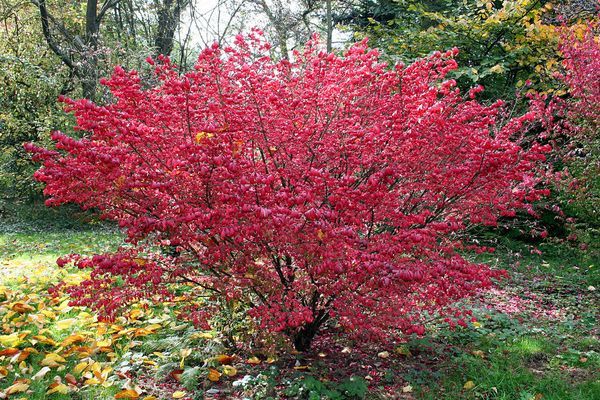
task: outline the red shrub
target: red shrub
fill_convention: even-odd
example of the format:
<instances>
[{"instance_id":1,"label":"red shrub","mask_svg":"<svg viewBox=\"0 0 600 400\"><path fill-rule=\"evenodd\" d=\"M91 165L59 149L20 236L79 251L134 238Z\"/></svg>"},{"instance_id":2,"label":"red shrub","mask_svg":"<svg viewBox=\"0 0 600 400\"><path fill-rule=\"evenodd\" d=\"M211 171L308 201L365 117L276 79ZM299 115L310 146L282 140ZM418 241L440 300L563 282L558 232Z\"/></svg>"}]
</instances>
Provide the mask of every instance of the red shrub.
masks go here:
<instances>
[{"instance_id":1,"label":"red shrub","mask_svg":"<svg viewBox=\"0 0 600 400\"><path fill-rule=\"evenodd\" d=\"M502 272L468 262L456 253L466 229L476 224L494 225L499 216L513 216L518 209L526 209L545 192L537 188L537 163L544 159L545 146L520 147L518 140L535 117L532 112L499 125L501 102L487 107L474 100L477 89L465 100L451 80L443 80L446 73L456 67L452 52L435 54L411 65L388 68L364 42L354 45L341 57L319 51L313 41L290 61L274 61L266 55L269 47L251 35L249 39L238 37L235 48L210 47L202 52L193 71L180 76L167 60L155 67L159 85L145 90L136 71L127 72L118 66L111 78L103 82L113 93L114 103L102 107L85 100L64 100L77 119L77 129L90 133L80 140L55 132L56 151L27 146L45 164L34 176L46 184L48 206L69 202L100 210L104 216L117 221L137 248L75 261L80 266L93 268L92 279L71 290L76 304L91 305L108 317L137 298L167 299L175 282L193 282L222 298L239 300L249 306L249 314L264 330L284 332L293 338L296 348L305 351L321 325L331 318L350 331L381 336L397 331L422 333L421 318L434 312L459 319L460 313L450 308L453 302L491 284ZM138 252L158 244L177 246L175 255L140 258ZM189 313L198 323L206 323L206 309Z\"/></svg>"}]
</instances>

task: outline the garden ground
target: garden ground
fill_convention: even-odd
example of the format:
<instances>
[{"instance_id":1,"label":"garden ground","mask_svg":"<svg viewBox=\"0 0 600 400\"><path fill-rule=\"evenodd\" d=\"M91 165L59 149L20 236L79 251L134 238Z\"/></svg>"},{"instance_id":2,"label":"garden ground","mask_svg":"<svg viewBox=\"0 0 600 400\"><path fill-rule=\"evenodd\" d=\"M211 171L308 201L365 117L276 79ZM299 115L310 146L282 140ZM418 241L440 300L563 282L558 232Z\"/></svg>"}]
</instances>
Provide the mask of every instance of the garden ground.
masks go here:
<instances>
[{"instance_id":1,"label":"garden ground","mask_svg":"<svg viewBox=\"0 0 600 400\"><path fill-rule=\"evenodd\" d=\"M183 398L260 399L298 398L319 399L512 399L520 400L562 399L600 399L600 347L598 317L600 281L597 261L565 243L549 242L537 244L542 254L536 254L530 245L514 240L499 240L496 254L479 256L496 266L511 269L511 279L492 291L466 302L464 306L472 309L477 320L465 328L452 329L432 323L426 336L386 345L368 346L339 338L334 329L324 332L311 354L270 354L246 347L235 352L226 348L224 335L215 331L199 331L176 318L174 304L149 306L143 302L112 323L101 323L89 309L68 306L68 299L62 290L47 291L59 282L77 283L86 273L72 269L59 269L55 264L56 257L69 253L91 254L112 249L119 243L120 235L104 225L84 223L54 225L42 218L33 224L4 218L0 233L0 398L23 399L102 399L122 398L159 399Z\"/></svg>"}]
</instances>

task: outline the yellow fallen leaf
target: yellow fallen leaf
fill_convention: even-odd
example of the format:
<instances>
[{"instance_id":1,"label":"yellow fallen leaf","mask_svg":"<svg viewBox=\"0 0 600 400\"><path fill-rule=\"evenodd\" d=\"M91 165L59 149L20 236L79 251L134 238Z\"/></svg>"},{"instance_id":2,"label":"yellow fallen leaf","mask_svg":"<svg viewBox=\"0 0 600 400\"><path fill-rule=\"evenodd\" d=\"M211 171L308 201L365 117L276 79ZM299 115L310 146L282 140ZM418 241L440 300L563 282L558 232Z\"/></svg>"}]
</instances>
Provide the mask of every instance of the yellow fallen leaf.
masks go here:
<instances>
[{"instance_id":1,"label":"yellow fallen leaf","mask_svg":"<svg viewBox=\"0 0 600 400\"><path fill-rule=\"evenodd\" d=\"M4 377L8 376L9 372L7 368L3 366L0 366L0 379L4 378Z\"/></svg>"},{"instance_id":2,"label":"yellow fallen leaf","mask_svg":"<svg viewBox=\"0 0 600 400\"><path fill-rule=\"evenodd\" d=\"M176 391L172 393L172 398L176 399L180 399L186 396L186 392L180 391Z\"/></svg>"},{"instance_id":3,"label":"yellow fallen leaf","mask_svg":"<svg viewBox=\"0 0 600 400\"><path fill-rule=\"evenodd\" d=\"M50 353L45 356L45 358L39 363L43 366L47 366L51 368L56 368L60 366L60 363L65 363L66 361L63 357L55 353Z\"/></svg>"},{"instance_id":4,"label":"yellow fallen leaf","mask_svg":"<svg viewBox=\"0 0 600 400\"><path fill-rule=\"evenodd\" d=\"M225 365L223 368L223 374L229 377L235 376L237 373L237 369L234 367L229 365Z\"/></svg>"},{"instance_id":5,"label":"yellow fallen leaf","mask_svg":"<svg viewBox=\"0 0 600 400\"><path fill-rule=\"evenodd\" d=\"M110 347L112 344L112 340L110 339L106 339L108 340L102 340L97 342L96 345L98 347Z\"/></svg>"},{"instance_id":6,"label":"yellow fallen leaf","mask_svg":"<svg viewBox=\"0 0 600 400\"><path fill-rule=\"evenodd\" d=\"M84 382L84 385L88 385L91 386L95 385L99 385L103 383L103 381L95 377L91 377L93 378L86 379Z\"/></svg>"},{"instance_id":7,"label":"yellow fallen leaf","mask_svg":"<svg viewBox=\"0 0 600 400\"><path fill-rule=\"evenodd\" d=\"M5 394L10 395L24 392L28 390L30 386L30 384L25 381L19 381L5 389Z\"/></svg>"},{"instance_id":8,"label":"yellow fallen leaf","mask_svg":"<svg viewBox=\"0 0 600 400\"><path fill-rule=\"evenodd\" d=\"M464 389L466 390L470 390L474 388L476 386L473 381L469 380L463 386Z\"/></svg>"},{"instance_id":9,"label":"yellow fallen leaf","mask_svg":"<svg viewBox=\"0 0 600 400\"><path fill-rule=\"evenodd\" d=\"M129 318L132 322L133 321L138 319L144 314L142 310L138 309L133 309L129 314Z\"/></svg>"},{"instance_id":10,"label":"yellow fallen leaf","mask_svg":"<svg viewBox=\"0 0 600 400\"><path fill-rule=\"evenodd\" d=\"M252 365L256 365L260 364L260 360L256 357L251 357L246 361L247 363Z\"/></svg>"},{"instance_id":11,"label":"yellow fallen leaf","mask_svg":"<svg viewBox=\"0 0 600 400\"><path fill-rule=\"evenodd\" d=\"M59 344L54 340L52 339L42 335L35 335L37 336L33 336L33 339L40 343L45 344L47 344L52 346L56 346Z\"/></svg>"},{"instance_id":12,"label":"yellow fallen leaf","mask_svg":"<svg viewBox=\"0 0 600 400\"><path fill-rule=\"evenodd\" d=\"M184 367L185 358L189 356L192 352L192 349L188 348L185 348L180 350L180 357L181 355L180 365L179 365L182 370Z\"/></svg>"},{"instance_id":13,"label":"yellow fallen leaf","mask_svg":"<svg viewBox=\"0 0 600 400\"><path fill-rule=\"evenodd\" d=\"M146 396L141 400L157 400L159 399L155 396L151 395L150 396Z\"/></svg>"},{"instance_id":14,"label":"yellow fallen leaf","mask_svg":"<svg viewBox=\"0 0 600 400\"><path fill-rule=\"evenodd\" d=\"M8 335L0 335L0 344L4 347L16 347L22 343L23 341L19 334L15 333Z\"/></svg>"},{"instance_id":15,"label":"yellow fallen leaf","mask_svg":"<svg viewBox=\"0 0 600 400\"><path fill-rule=\"evenodd\" d=\"M88 367L89 363L86 361L82 362L81 362L78 364L73 368L73 372L76 374L80 374Z\"/></svg>"},{"instance_id":16,"label":"yellow fallen leaf","mask_svg":"<svg viewBox=\"0 0 600 400\"><path fill-rule=\"evenodd\" d=\"M56 317L56 314L49 310L45 309L41 311L41 314L48 318L53 319L57 318Z\"/></svg>"},{"instance_id":17,"label":"yellow fallen leaf","mask_svg":"<svg viewBox=\"0 0 600 400\"><path fill-rule=\"evenodd\" d=\"M116 399L135 399L139 398L140 394L136 391L132 389L124 389L118 393L113 397Z\"/></svg>"},{"instance_id":18,"label":"yellow fallen leaf","mask_svg":"<svg viewBox=\"0 0 600 400\"><path fill-rule=\"evenodd\" d=\"M191 335L190 336L191 339L210 339L214 338L214 334L210 332L198 332L200 333L195 333Z\"/></svg>"},{"instance_id":19,"label":"yellow fallen leaf","mask_svg":"<svg viewBox=\"0 0 600 400\"><path fill-rule=\"evenodd\" d=\"M215 382L219 381L221 374L218 370L211 368L209 369L208 378L209 380Z\"/></svg>"},{"instance_id":20,"label":"yellow fallen leaf","mask_svg":"<svg viewBox=\"0 0 600 400\"><path fill-rule=\"evenodd\" d=\"M65 330L71 327L75 324L77 323L77 319L73 318L69 318L71 319L66 319L58 321L55 324L56 329L61 330Z\"/></svg>"},{"instance_id":21,"label":"yellow fallen leaf","mask_svg":"<svg viewBox=\"0 0 600 400\"><path fill-rule=\"evenodd\" d=\"M50 385L50 389L45 393L48 395L55 393L63 394L67 394L71 391L70 390L66 385L62 383L54 382L54 383Z\"/></svg>"}]
</instances>

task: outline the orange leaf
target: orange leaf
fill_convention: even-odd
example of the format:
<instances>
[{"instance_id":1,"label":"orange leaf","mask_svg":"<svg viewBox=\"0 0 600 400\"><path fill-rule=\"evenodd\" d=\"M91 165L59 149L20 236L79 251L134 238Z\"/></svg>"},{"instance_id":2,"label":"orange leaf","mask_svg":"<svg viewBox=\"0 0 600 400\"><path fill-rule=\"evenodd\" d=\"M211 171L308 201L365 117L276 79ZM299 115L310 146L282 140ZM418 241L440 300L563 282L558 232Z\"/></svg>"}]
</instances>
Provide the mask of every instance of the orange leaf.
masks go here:
<instances>
[{"instance_id":1,"label":"orange leaf","mask_svg":"<svg viewBox=\"0 0 600 400\"><path fill-rule=\"evenodd\" d=\"M20 303L16 303L10 308L14 311L20 313L25 313L30 312L35 310L35 308L27 304L18 302Z\"/></svg>"},{"instance_id":2,"label":"orange leaf","mask_svg":"<svg viewBox=\"0 0 600 400\"><path fill-rule=\"evenodd\" d=\"M172 378L178 382L182 381L181 380L181 377L183 373L183 370L181 369L177 369L175 370L174 370L169 374Z\"/></svg>"},{"instance_id":3,"label":"orange leaf","mask_svg":"<svg viewBox=\"0 0 600 400\"><path fill-rule=\"evenodd\" d=\"M215 369L211 368L210 367L208 375L208 379L213 382L215 382L219 381L221 374L220 372Z\"/></svg>"},{"instance_id":4,"label":"orange leaf","mask_svg":"<svg viewBox=\"0 0 600 400\"><path fill-rule=\"evenodd\" d=\"M117 399L136 399L140 396L135 390L131 389L125 389L115 395L114 398Z\"/></svg>"},{"instance_id":5,"label":"orange leaf","mask_svg":"<svg viewBox=\"0 0 600 400\"><path fill-rule=\"evenodd\" d=\"M15 355L20 352L20 349L12 347L11 348L7 348L1 351L0 352L0 356L6 356L11 357Z\"/></svg>"},{"instance_id":6,"label":"orange leaf","mask_svg":"<svg viewBox=\"0 0 600 400\"><path fill-rule=\"evenodd\" d=\"M25 350L21 352L17 358L17 362L21 362L27 359L31 353L31 351Z\"/></svg>"},{"instance_id":7,"label":"orange leaf","mask_svg":"<svg viewBox=\"0 0 600 400\"><path fill-rule=\"evenodd\" d=\"M75 334L69 336L62 341L60 345L62 346L60 347L66 347L76 343L80 343L84 341L85 341L85 337L79 334Z\"/></svg>"},{"instance_id":8,"label":"orange leaf","mask_svg":"<svg viewBox=\"0 0 600 400\"><path fill-rule=\"evenodd\" d=\"M214 358L222 365L231 365L232 361L233 361L233 357L226 355L220 354L222 355L218 355Z\"/></svg>"}]
</instances>

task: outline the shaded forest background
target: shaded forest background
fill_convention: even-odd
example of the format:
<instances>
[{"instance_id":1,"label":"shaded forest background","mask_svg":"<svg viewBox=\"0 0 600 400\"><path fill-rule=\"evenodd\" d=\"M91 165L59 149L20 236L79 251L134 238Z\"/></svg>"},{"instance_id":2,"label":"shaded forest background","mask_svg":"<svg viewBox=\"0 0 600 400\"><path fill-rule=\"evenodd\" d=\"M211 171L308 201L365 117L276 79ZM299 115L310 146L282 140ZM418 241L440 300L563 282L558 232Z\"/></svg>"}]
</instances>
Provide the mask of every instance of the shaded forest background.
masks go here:
<instances>
[{"instance_id":1,"label":"shaded forest background","mask_svg":"<svg viewBox=\"0 0 600 400\"><path fill-rule=\"evenodd\" d=\"M562 72L561 55L557 49L561 26L582 31L597 19L598 3L593 0L546 1L528 0L481 1L446 0L440 1L390 0L301 0L290 2L279 0L221 0L210 2L187 0L0 0L0 6L0 165L0 208L4 213L20 204L38 203L42 200L41 187L31 179L35 166L23 150L23 142L48 143L51 130L61 130L77 136L82 133L71 131L72 121L57 101L58 96L83 97L99 103L111 102L110 97L98 81L109 74L115 65L138 70L149 79L147 57L170 56L182 72L191 68L200 49L214 42L228 44L237 33L256 26L262 29L273 44L273 57L287 57L313 34L320 34L326 48L341 51L353 42L368 37L371 46L378 47L390 63L409 62L435 51L459 47L458 69L451 74L463 91L480 84L485 87L484 98L505 99L515 111L521 107L528 92L536 91L550 97L568 98L567 90L556 76ZM553 160L555 170L567 169L577 180L577 187L557 186L542 219L552 233L566 238L570 235L584 246L594 245L589 232L597 232L599 199L597 134L582 141L555 144L567 157ZM565 214L551 211L558 204Z\"/></svg>"}]
</instances>

